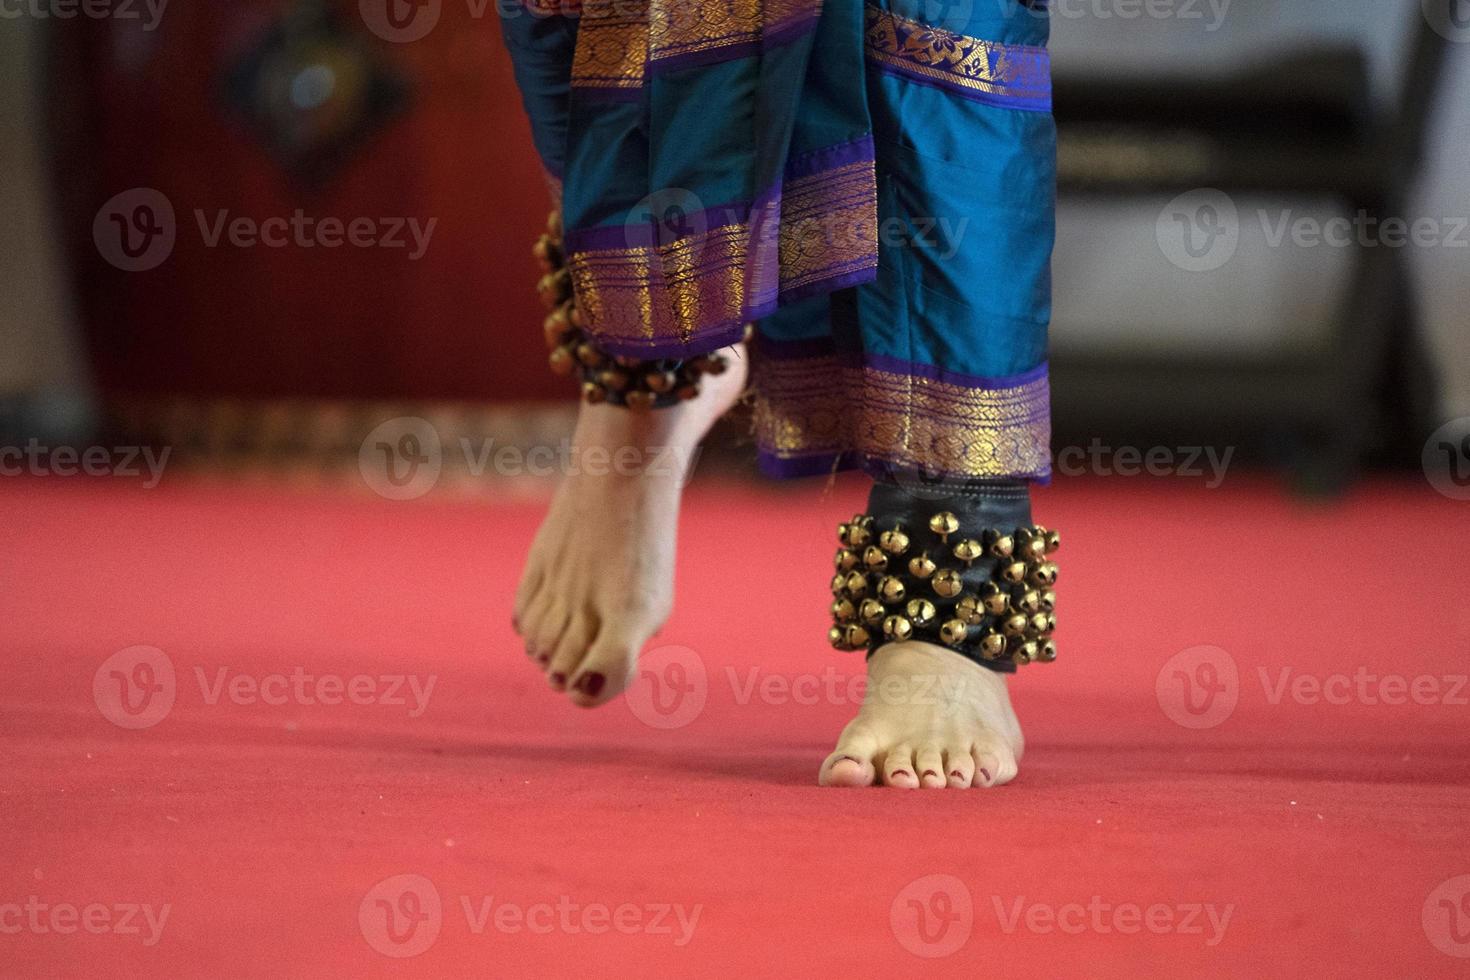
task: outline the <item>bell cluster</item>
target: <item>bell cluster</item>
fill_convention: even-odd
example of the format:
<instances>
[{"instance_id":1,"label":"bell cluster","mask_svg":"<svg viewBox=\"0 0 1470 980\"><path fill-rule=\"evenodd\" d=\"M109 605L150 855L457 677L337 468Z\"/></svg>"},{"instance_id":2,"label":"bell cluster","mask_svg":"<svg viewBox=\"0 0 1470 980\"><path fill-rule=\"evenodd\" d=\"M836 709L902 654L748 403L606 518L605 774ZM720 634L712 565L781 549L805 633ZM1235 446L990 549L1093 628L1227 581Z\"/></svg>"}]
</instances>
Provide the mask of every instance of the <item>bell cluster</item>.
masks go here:
<instances>
[{"instance_id":1,"label":"bell cluster","mask_svg":"<svg viewBox=\"0 0 1470 980\"><path fill-rule=\"evenodd\" d=\"M662 407L698 397L701 376L722 374L729 367L725 356L711 353L686 360L666 359L644 360L628 357L614 357L601 350L591 339L576 304L570 270L566 267L561 212L555 210L550 216L547 230L534 245L533 253L543 273L536 289L549 312L544 325L551 369L558 375L569 376L575 372L582 378L582 398L589 404L608 403L638 409Z\"/></svg>"},{"instance_id":2,"label":"bell cluster","mask_svg":"<svg viewBox=\"0 0 1470 980\"><path fill-rule=\"evenodd\" d=\"M873 517L860 514L837 528L841 547L836 551L830 641L838 651L872 650L888 642L919 639L940 644L992 663L1008 661L1017 665L1055 661L1057 653L1054 642L1057 565L1048 557L1060 547L1059 534L1040 526L1020 527L1009 533L993 528L982 529L978 538L965 536L956 515L947 511L934 514L927 527L940 545L921 549L901 523L887 530L875 530ZM976 591L967 590L963 571L983 558L996 562L991 577Z\"/></svg>"}]
</instances>

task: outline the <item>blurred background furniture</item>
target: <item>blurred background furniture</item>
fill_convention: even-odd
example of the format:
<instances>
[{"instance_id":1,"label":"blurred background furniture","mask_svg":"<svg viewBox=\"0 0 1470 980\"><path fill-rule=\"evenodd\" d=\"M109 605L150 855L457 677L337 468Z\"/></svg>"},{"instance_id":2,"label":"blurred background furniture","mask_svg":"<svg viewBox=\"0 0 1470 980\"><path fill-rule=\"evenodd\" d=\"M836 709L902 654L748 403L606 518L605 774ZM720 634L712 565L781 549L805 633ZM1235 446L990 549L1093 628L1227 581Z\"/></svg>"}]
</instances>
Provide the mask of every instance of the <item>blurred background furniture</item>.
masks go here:
<instances>
[{"instance_id":1,"label":"blurred background furniture","mask_svg":"<svg viewBox=\"0 0 1470 980\"><path fill-rule=\"evenodd\" d=\"M1419 4L1390 5L1397 48L1373 57L1363 37L1292 36L1287 10L1323 5L1299 3L1231 11L1214 38L1214 58L1186 64L1136 60L1156 38L1133 38L1126 52L1088 37L1089 58L1068 61L1070 26L1095 34L1106 23L1057 21L1059 40L1056 109L1060 132L1061 234L1056 269L1058 295L1053 368L1059 443L1083 442L1099 434L1134 445L1195 443L1236 447L1240 454L1286 463L1307 488L1342 486L1368 455L1396 445L1402 432L1429 432L1436 411L1433 363L1414 313L1407 247L1303 247L1275 238L1297 221L1366 216L1370 224L1408 215L1449 42L1423 15ZM1162 235L1172 220L1188 222L1187 234L1236 236L1216 261L1180 268ZM1404 449L1417 460L1418 442ZM1391 72L1399 83L1380 83Z\"/></svg>"}]
</instances>

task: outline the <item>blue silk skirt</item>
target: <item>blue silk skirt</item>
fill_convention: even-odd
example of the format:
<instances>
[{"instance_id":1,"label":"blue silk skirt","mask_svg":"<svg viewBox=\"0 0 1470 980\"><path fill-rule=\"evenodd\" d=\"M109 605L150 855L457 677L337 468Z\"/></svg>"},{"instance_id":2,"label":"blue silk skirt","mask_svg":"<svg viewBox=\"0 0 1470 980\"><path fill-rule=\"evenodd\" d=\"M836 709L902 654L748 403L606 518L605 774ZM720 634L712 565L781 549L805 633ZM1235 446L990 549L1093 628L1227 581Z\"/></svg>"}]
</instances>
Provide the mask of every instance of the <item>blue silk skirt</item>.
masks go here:
<instances>
[{"instance_id":1,"label":"blue silk skirt","mask_svg":"<svg viewBox=\"0 0 1470 980\"><path fill-rule=\"evenodd\" d=\"M563 209L569 263L580 309L598 343L612 353L646 358L694 356L738 341L747 322L758 324L753 377L761 465L772 475L802 475L851 466L971 478L1048 478L1050 426L1046 355L1055 200L1055 154L1045 0L526 0L501 1L502 23L539 153Z\"/></svg>"}]
</instances>

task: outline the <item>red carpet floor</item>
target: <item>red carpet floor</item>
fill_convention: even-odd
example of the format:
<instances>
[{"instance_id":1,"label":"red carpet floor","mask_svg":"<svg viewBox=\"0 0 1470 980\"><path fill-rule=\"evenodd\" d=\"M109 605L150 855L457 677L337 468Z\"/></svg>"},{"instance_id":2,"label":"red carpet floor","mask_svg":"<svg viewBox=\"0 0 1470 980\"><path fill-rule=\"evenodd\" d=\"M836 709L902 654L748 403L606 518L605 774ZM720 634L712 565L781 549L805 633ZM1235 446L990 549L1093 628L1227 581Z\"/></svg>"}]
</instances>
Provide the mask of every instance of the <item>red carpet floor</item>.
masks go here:
<instances>
[{"instance_id":1,"label":"red carpet floor","mask_svg":"<svg viewBox=\"0 0 1470 980\"><path fill-rule=\"evenodd\" d=\"M650 658L663 685L589 715L554 697L522 658L507 621L515 571L541 507L439 498L397 504L359 495L176 484L149 491L88 480L0 484L0 722L5 730L0 803L0 972L7 976L840 976L1467 976L1470 958L1469 511L1412 484L1373 484L1331 507L1290 502L1265 483L1210 491L1178 482L1084 481L1045 491L1039 516L1064 530L1062 663L1026 670L1015 690L1030 746L1018 782L989 792L818 791L814 771L853 706L848 681L861 667L823 644L831 526L862 502L857 484L750 490L695 484L683 529L678 611Z\"/></svg>"}]
</instances>

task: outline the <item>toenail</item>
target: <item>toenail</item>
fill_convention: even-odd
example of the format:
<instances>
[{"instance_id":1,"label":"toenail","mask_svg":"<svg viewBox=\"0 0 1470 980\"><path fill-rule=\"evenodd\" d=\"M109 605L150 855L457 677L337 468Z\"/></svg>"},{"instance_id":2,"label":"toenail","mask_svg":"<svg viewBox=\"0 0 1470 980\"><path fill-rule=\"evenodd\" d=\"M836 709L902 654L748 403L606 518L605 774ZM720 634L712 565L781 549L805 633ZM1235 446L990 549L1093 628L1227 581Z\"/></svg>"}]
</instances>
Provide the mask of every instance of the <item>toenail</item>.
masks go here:
<instances>
[{"instance_id":1,"label":"toenail","mask_svg":"<svg viewBox=\"0 0 1470 980\"><path fill-rule=\"evenodd\" d=\"M545 665L549 664L550 658L548 655L542 654L536 657L538 663Z\"/></svg>"},{"instance_id":2,"label":"toenail","mask_svg":"<svg viewBox=\"0 0 1470 980\"><path fill-rule=\"evenodd\" d=\"M596 697L604 687L606 681L605 676L599 673L594 672L583 675L578 681L576 686L578 691L588 697Z\"/></svg>"},{"instance_id":3,"label":"toenail","mask_svg":"<svg viewBox=\"0 0 1470 980\"><path fill-rule=\"evenodd\" d=\"M925 778L932 776L938 778L939 774L932 770L927 770L922 774Z\"/></svg>"},{"instance_id":4,"label":"toenail","mask_svg":"<svg viewBox=\"0 0 1470 980\"><path fill-rule=\"evenodd\" d=\"M901 776L908 777L912 775L909 771L905 770L898 770L893 772L892 776L897 777Z\"/></svg>"},{"instance_id":5,"label":"toenail","mask_svg":"<svg viewBox=\"0 0 1470 980\"><path fill-rule=\"evenodd\" d=\"M957 770L950 773L951 778L963 780L964 779L963 772Z\"/></svg>"},{"instance_id":6,"label":"toenail","mask_svg":"<svg viewBox=\"0 0 1470 980\"><path fill-rule=\"evenodd\" d=\"M991 776L987 769L982 768L978 770L979 773L987 783L991 781Z\"/></svg>"},{"instance_id":7,"label":"toenail","mask_svg":"<svg viewBox=\"0 0 1470 980\"><path fill-rule=\"evenodd\" d=\"M551 674L549 679L552 685L558 688L565 687L566 675L562 673L557 672Z\"/></svg>"}]
</instances>

